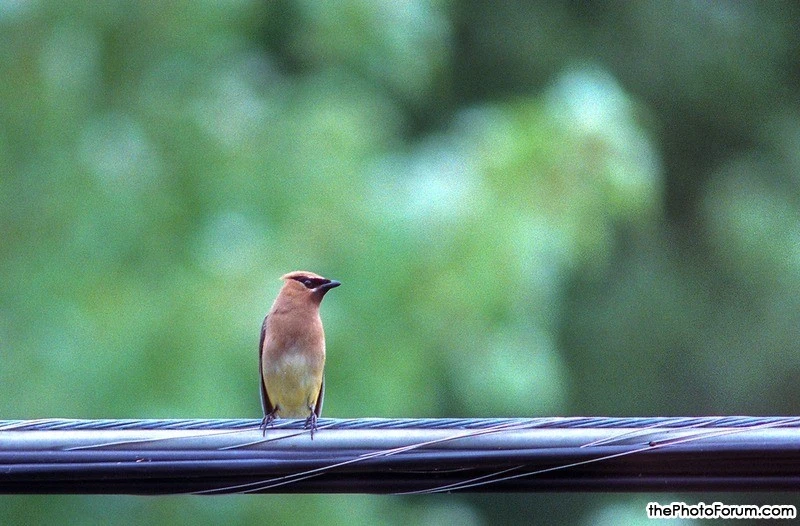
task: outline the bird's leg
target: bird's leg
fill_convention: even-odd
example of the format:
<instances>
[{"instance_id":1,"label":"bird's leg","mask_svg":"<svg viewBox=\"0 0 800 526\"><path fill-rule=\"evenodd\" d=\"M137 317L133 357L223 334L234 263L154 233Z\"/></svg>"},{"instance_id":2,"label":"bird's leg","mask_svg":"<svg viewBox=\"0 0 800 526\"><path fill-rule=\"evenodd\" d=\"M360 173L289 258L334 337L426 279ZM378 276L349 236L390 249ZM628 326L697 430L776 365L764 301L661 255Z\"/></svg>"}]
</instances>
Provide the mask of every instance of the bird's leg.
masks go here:
<instances>
[{"instance_id":1,"label":"bird's leg","mask_svg":"<svg viewBox=\"0 0 800 526\"><path fill-rule=\"evenodd\" d=\"M317 415L313 410L306 420L304 426L306 428L310 428L311 436L312 441L314 433L317 429Z\"/></svg>"},{"instance_id":2,"label":"bird's leg","mask_svg":"<svg viewBox=\"0 0 800 526\"><path fill-rule=\"evenodd\" d=\"M261 422L259 427L262 431L262 436L265 436L267 427L271 425L273 421L277 418L278 407L277 406L269 413L265 414Z\"/></svg>"}]
</instances>

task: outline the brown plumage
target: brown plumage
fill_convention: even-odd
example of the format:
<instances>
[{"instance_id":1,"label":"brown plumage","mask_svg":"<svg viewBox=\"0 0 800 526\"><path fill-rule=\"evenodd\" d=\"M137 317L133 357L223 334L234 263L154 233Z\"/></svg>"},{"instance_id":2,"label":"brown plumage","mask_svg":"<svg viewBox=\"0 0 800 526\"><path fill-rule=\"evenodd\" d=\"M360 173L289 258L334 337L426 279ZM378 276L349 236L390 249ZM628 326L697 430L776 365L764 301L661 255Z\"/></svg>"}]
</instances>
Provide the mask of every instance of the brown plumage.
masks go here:
<instances>
[{"instance_id":1,"label":"brown plumage","mask_svg":"<svg viewBox=\"0 0 800 526\"><path fill-rule=\"evenodd\" d=\"M261 401L264 414L262 425L263 430L276 418L306 418L306 427L311 427L312 439L316 426L316 421L321 413L324 391L325 338L319 311L320 304L325 294L340 283L306 271L295 271L282 276L284 284L262 324L260 344Z\"/></svg>"}]
</instances>

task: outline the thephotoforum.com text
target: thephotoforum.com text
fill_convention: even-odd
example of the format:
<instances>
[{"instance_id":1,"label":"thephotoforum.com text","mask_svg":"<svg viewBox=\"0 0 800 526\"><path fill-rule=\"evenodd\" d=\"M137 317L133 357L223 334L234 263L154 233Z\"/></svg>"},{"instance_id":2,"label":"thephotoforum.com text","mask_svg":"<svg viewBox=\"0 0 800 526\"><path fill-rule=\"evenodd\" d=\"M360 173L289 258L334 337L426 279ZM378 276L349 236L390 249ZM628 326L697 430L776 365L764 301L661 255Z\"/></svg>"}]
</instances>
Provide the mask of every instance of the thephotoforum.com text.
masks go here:
<instances>
[{"instance_id":1,"label":"thephotoforum.com text","mask_svg":"<svg viewBox=\"0 0 800 526\"><path fill-rule=\"evenodd\" d=\"M674 502L664 505L654 502L649 502L646 507L648 518L653 519L796 519L797 511L795 505L730 505L719 502L708 504L701 502L694 504L687 504L683 502Z\"/></svg>"}]
</instances>

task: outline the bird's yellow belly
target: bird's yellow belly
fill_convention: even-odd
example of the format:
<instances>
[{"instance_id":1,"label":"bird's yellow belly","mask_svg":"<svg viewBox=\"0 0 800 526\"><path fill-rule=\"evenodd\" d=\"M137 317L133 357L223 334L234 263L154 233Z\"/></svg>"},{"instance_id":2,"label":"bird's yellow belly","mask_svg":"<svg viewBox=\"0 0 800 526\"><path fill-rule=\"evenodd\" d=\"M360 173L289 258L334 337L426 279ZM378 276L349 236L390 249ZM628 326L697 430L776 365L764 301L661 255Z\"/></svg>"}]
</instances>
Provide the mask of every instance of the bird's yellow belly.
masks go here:
<instances>
[{"instance_id":1,"label":"bird's yellow belly","mask_svg":"<svg viewBox=\"0 0 800 526\"><path fill-rule=\"evenodd\" d=\"M287 353L280 359L264 368L265 382L269 398L273 405L278 408L277 415L286 418L308 418L316 404L321 385L322 375L322 369L313 365L306 357L300 354Z\"/></svg>"}]
</instances>

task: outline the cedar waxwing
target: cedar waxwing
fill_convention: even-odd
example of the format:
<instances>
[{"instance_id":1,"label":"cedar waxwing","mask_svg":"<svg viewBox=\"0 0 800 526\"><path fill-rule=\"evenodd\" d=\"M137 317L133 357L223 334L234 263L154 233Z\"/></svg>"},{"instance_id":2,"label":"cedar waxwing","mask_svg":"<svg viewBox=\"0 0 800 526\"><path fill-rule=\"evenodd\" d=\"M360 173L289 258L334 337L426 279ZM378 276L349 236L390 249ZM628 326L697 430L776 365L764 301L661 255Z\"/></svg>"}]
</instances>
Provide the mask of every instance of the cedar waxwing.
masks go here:
<instances>
[{"instance_id":1,"label":"cedar waxwing","mask_svg":"<svg viewBox=\"0 0 800 526\"><path fill-rule=\"evenodd\" d=\"M305 426L310 427L312 439L316 426L316 421L321 413L324 391L325 338L319 311L320 304L325 294L331 289L339 286L340 282L328 279L307 271L296 271L284 275L281 279L285 282L262 325L259 349L260 354L261 398L264 415L261 426L263 430L277 417L294 418L307 418Z\"/></svg>"}]
</instances>

